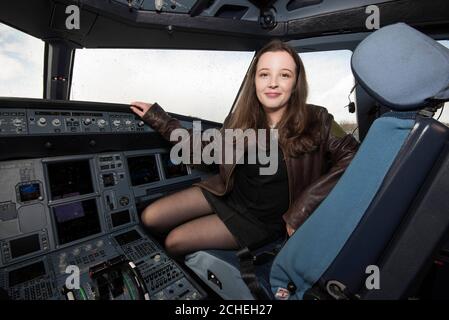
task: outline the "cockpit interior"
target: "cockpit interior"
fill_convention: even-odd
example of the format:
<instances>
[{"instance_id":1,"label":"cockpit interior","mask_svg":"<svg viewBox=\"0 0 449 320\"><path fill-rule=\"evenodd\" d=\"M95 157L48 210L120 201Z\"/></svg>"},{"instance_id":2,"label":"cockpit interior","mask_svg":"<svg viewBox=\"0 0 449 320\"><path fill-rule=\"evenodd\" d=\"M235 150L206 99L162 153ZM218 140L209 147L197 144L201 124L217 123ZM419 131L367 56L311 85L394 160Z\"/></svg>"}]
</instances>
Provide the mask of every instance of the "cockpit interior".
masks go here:
<instances>
[{"instance_id":1,"label":"cockpit interior","mask_svg":"<svg viewBox=\"0 0 449 320\"><path fill-rule=\"evenodd\" d=\"M391 34L410 38L418 56L433 70L448 70L449 54L440 47L428 49L417 34L424 35L436 43L449 40L449 3L445 0L424 1L416 0L187 0L35 0L31 1L0 1L0 23L44 42L41 98L0 94L0 299L11 300L195 300L260 298L240 278L239 262L234 252L198 252L181 261L166 253L163 239L147 230L141 221L141 213L151 203L167 195L184 189L218 172L218 165L194 166L173 163L170 158L171 144L121 102L72 100L72 80L80 52L85 49L150 49L255 52L271 39L278 38L295 48L299 54L347 49L354 55L351 66L358 84L342 93L355 95L344 111L356 118L356 134L361 146L357 160L311 221L296 237L306 243L318 241L307 233L328 210L348 211L348 220L353 224L329 263L295 268L287 275L276 273L286 254L308 260L309 250L286 245L284 255L261 262L256 274L265 288L269 298L278 298L275 288L285 285L292 299L418 299L449 298L444 281L449 276L448 209L449 128L436 119L449 94L407 79L406 69L395 54L404 48L385 44ZM221 128L222 121L194 116L195 110L168 112L189 129L197 119L201 121L202 129ZM361 288L365 282L367 265L380 265L382 290ZM399 126L409 134L397 143L398 154L376 143L390 139L394 141ZM397 69L397 81L388 83L383 75L378 75L379 65L389 63ZM391 112L419 112L419 120L401 116L392 126L384 114ZM323 270L303 291L295 275ZM352 220L351 209L338 202L344 194L358 202L350 206L363 213ZM369 7L377 8L381 18L378 27L368 28ZM232 111L241 89L238 82L236 95L231 97L228 109L219 111L225 116ZM364 171L381 177L375 188L369 178L357 179ZM390 29L382 35L383 27L405 24L416 31ZM7 55L6 40L0 32L0 56ZM401 83L405 85L399 97L390 91ZM410 69L409 78L420 78L417 66ZM447 78L440 77L432 83L448 85ZM333 230L327 238L334 242L340 237ZM170 62L161 57L159 63L170 69ZM132 73L121 82L133 85ZM378 164L388 157L392 160L383 167ZM93 78L109 77L101 74L89 74ZM427 103L438 94L438 103ZM375 125L379 118L388 124ZM369 38L379 32L379 39ZM426 89L416 89L418 83Z\"/></svg>"}]
</instances>

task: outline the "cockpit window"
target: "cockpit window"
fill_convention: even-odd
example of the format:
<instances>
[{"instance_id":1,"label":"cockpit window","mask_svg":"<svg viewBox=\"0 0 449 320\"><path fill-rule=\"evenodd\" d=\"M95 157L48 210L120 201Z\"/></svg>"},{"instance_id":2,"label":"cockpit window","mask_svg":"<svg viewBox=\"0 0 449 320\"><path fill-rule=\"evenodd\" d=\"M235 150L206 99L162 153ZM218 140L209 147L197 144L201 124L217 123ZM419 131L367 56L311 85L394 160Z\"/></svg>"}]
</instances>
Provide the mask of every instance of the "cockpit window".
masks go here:
<instances>
[{"instance_id":1,"label":"cockpit window","mask_svg":"<svg viewBox=\"0 0 449 320\"><path fill-rule=\"evenodd\" d=\"M356 128L356 113L349 113L348 108L349 101L348 96L355 82L350 65L350 61L352 53L350 50L336 50L331 51L299 53L305 68L309 89L308 103L319 105L327 108L334 118L342 127L347 132L353 132ZM353 93L350 97L352 102L354 100Z\"/></svg>"},{"instance_id":2,"label":"cockpit window","mask_svg":"<svg viewBox=\"0 0 449 320\"><path fill-rule=\"evenodd\" d=\"M165 110L176 113L219 122L223 122L231 108L255 52L235 52L213 51L180 50L132 49L78 49L75 55L71 94L71 100L78 100L123 103L127 104L133 101L158 102Z\"/></svg>"},{"instance_id":3,"label":"cockpit window","mask_svg":"<svg viewBox=\"0 0 449 320\"><path fill-rule=\"evenodd\" d=\"M40 40L8 26L4 24L0 23L0 64L1 68L0 75L0 96L9 97L43 98L43 74L44 52L44 42Z\"/></svg>"}]
</instances>

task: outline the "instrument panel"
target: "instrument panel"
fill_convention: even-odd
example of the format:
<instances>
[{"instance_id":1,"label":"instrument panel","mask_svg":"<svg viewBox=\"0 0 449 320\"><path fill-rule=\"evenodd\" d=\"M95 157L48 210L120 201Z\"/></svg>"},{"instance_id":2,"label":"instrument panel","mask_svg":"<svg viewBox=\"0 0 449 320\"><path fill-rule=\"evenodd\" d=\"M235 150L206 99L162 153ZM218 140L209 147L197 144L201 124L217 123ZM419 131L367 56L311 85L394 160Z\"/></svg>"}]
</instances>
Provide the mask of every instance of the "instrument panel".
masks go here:
<instances>
[{"instance_id":1,"label":"instrument panel","mask_svg":"<svg viewBox=\"0 0 449 320\"><path fill-rule=\"evenodd\" d=\"M134 132L155 132L152 128L144 123L140 118L132 114L123 112L101 112L69 111L47 110L41 109L37 110L31 109L0 109L0 135L26 135L65 134L101 133ZM189 122L182 121L184 126L189 126Z\"/></svg>"},{"instance_id":2,"label":"instrument panel","mask_svg":"<svg viewBox=\"0 0 449 320\"><path fill-rule=\"evenodd\" d=\"M200 180L204 174L183 164L175 165L170 160L169 149L152 144L149 149L126 150L120 149L97 153L85 153L56 156L47 156L0 161L0 279L0 286L11 299L37 300L42 299L66 300L115 299L205 299L206 293L177 262L167 255L163 248L140 223L139 214L148 204L165 195L186 187ZM72 135L112 133L157 134L148 125L143 124L132 114L119 112L0 108L0 143L3 136L21 136L24 142L28 137L37 136Z\"/></svg>"}]
</instances>

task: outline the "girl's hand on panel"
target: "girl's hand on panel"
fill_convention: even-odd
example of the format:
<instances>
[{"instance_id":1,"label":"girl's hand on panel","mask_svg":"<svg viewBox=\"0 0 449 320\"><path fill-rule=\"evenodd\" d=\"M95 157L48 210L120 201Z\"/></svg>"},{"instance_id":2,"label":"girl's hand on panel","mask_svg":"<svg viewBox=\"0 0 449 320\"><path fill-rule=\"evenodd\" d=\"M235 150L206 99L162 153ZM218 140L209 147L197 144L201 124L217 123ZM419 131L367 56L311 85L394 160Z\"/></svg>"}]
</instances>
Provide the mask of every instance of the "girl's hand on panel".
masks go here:
<instances>
[{"instance_id":1,"label":"girl's hand on panel","mask_svg":"<svg viewBox=\"0 0 449 320\"><path fill-rule=\"evenodd\" d=\"M143 102L135 101L133 102L131 102L131 104L130 109L135 113L142 118L145 113L154 105L152 104L147 103Z\"/></svg>"}]
</instances>

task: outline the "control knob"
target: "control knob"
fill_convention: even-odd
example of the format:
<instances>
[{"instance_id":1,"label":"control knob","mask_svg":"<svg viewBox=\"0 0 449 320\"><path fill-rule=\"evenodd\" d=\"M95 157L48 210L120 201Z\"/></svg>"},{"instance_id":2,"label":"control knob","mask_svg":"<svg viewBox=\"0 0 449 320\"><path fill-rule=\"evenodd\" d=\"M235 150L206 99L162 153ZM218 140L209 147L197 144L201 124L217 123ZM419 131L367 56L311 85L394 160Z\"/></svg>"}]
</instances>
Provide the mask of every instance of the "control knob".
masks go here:
<instances>
[{"instance_id":1,"label":"control knob","mask_svg":"<svg viewBox=\"0 0 449 320\"><path fill-rule=\"evenodd\" d=\"M61 125L61 121L58 119L54 119L52 122L53 126L60 126Z\"/></svg>"},{"instance_id":2,"label":"control knob","mask_svg":"<svg viewBox=\"0 0 449 320\"><path fill-rule=\"evenodd\" d=\"M119 202L121 206L127 206L129 203L129 198L125 196L124 196L120 198Z\"/></svg>"},{"instance_id":3,"label":"control knob","mask_svg":"<svg viewBox=\"0 0 449 320\"><path fill-rule=\"evenodd\" d=\"M14 126L19 127L22 125L22 120L17 118L15 119L14 119L12 123L13 123Z\"/></svg>"},{"instance_id":4,"label":"control knob","mask_svg":"<svg viewBox=\"0 0 449 320\"><path fill-rule=\"evenodd\" d=\"M143 127L145 123L143 122L145 121L138 121L137 126L139 127Z\"/></svg>"},{"instance_id":5,"label":"control knob","mask_svg":"<svg viewBox=\"0 0 449 320\"><path fill-rule=\"evenodd\" d=\"M46 118L42 117L40 119L39 117L38 124L38 125L43 126L44 126L48 123L47 122Z\"/></svg>"},{"instance_id":6,"label":"control knob","mask_svg":"<svg viewBox=\"0 0 449 320\"><path fill-rule=\"evenodd\" d=\"M101 128L105 127L106 125L106 121L103 119L101 119L97 121L97 125Z\"/></svg>"},{"instance_id":7,"label":"control knob","mask_svg":"<svg viewBox=\"0 0 449 320\"><path fill-rule=\"evenodd\" d=\"M119 127L121 122L120 120L114 120L113 123L114 126Z\"/></svg>"},{"instance_id":8,"label":"control knob","mask_svg":"<svg viewBox=\"0 0 449 320\"><path fill-rule=\"evenodd\" d=\"M93 121L89 118L87 118L83 120L83 124L87 126L91 124L92 122Z\"/></svg>"}]
</instances>

